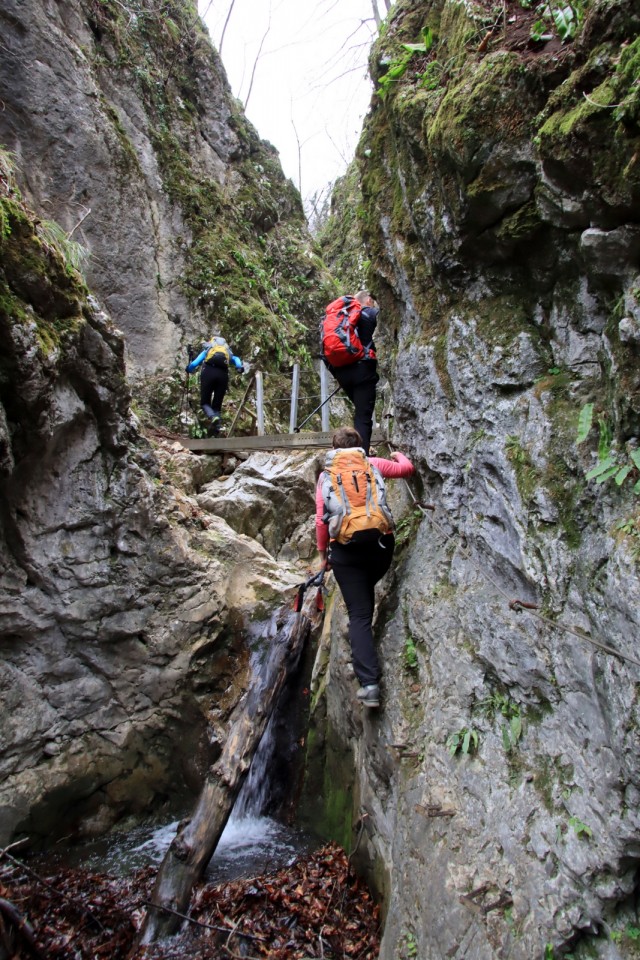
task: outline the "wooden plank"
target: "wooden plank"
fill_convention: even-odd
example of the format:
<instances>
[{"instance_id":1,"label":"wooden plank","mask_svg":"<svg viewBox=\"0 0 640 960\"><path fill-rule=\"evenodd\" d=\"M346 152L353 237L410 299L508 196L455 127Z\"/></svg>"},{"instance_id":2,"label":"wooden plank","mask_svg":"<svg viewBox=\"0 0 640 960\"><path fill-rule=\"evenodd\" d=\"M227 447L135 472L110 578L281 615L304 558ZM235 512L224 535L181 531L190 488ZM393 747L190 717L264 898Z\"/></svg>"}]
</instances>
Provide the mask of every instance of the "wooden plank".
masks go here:
<instances>
[{"instance_id":1,"label":"wooden plank","mask_svg":"<svg viewBox=\"0 0 640 960\"><path fill-rule=\"evenodd\" d=\"M291 450L313 448L330 448L333 431L325 432L304 432L289 434L240 437L188 439L180 439L180 443L187 449L194 452L215 453L231 453L239 451L258 451ZM385 438L380 430L374 430L371 439L373 445L385 442Z\"/></svg>"}]
</instances>

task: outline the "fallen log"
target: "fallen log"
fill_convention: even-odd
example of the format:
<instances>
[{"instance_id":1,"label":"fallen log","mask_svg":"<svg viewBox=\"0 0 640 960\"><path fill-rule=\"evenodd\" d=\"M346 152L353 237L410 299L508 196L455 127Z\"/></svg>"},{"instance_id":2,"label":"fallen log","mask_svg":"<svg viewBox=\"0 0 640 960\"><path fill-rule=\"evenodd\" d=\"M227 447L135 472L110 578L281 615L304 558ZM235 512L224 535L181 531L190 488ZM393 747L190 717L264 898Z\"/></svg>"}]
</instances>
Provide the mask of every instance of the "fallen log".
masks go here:
<instances>
[{"instance_id":1,"label":"fallen log","mask_svg":"<svg viewBox=\"0 0 640 960\"><path fill-rule=\"evenodd\" d=\"M232 715L229 731L221 756L209 771L192 816L181 823L160 867L149 907L136 946L146 945L176 932L182 922L178 914L186 912L193 885L202 875L213 854L250 767L251 762L289 674L295 669L312 626L321 620L316 605L315 592L309 592L300 613L286 612L284 622L269 644L259 675L254 674L249 688Z\"/></svg>"}]
</instances>

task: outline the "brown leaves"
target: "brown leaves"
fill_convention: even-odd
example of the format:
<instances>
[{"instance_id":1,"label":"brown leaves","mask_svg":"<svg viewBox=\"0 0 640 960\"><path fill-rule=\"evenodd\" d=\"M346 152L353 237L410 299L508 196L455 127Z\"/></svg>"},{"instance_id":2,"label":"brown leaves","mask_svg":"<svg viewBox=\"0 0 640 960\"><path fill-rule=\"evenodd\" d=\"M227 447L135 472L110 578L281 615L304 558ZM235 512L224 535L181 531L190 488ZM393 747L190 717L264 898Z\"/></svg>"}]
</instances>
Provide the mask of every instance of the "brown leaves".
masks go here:
<instances>
[{"instance_id":1,"label":"brown leaves","mask_svg":"<svg viewBox=\"0 0 640 960\"><path fill-rule=\"evenodd\" d=\"M196 923L186 923L180 934L162 943L132 952L153 882L153 872L148 868L128 878L113 878L80 870L61 870L38 880L14 867L10 876L0 870L0 895L11 903L32 925L38 949L50 960L178 960L215 960L239 957L248 960L308 960L315 957L330 960L376 960L379 950L379 910L363 883L351 871L345 852L335 844L328 844L313 854L276 873L213 886L203 882L195 887L189 914ZM17 957L29 957L27 943L18 944Z\"/></svg>"}]
</instances>

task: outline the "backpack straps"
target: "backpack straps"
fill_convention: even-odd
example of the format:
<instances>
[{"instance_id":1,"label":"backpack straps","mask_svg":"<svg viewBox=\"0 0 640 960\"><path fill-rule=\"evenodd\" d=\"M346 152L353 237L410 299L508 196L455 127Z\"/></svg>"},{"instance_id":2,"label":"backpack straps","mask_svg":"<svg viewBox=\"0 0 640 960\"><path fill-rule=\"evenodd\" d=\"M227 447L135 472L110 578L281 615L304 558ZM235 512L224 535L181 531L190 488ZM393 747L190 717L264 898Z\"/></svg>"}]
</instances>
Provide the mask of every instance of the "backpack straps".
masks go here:
<instances>
[{"instance_id":1,"label":"backpack straps","mask_svg":"<svg viewBox=\"0 0 640 960\"><path fill-rule=\"evenodd\" d=\"M371 506L377 506L374 500L371 479L371 468L369 467L366 476L367 486L366 501L365 501L367 517L371 517Z\"/></svg>"},{"instance_id":2,"label":"backpack straps","mask_svg":"<svg viewBox=\"0 0 640 960\"><path fill-rule=\"evenodd\" d=\"M342 506L346 514L350 514L351 510L349 502L344 490L341 473L336 473L336 480L338 487L338 491L340 495Z\"/></svg>"}]
</instances>

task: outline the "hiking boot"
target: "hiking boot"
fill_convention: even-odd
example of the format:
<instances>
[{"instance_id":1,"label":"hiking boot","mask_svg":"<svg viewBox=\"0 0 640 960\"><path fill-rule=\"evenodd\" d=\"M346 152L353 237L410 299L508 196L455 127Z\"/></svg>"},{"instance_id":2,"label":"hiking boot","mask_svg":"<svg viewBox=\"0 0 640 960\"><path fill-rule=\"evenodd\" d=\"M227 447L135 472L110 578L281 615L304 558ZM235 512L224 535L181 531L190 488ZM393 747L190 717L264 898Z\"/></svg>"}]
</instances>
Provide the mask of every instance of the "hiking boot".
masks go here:
<instances>
[{"instance_id":1,"label":"hiking boot","mask_svg":"<svg viewBox=\"0 0 640 960\"><path fill-rule=\"evenodd\" d=\"M379 685L375 684L372 684L361 687L357 692L357 697L364 706L371 708L379 707L380 701L380 692Z\"/></svg>"},{"instance_id":2,"label":"hiking boot","mask_svg":"<svg viewBox=\"0 0 640 960\"><path fill-rule=\"evenodd\" d=\"M215 438L219 436L221 424L221 417L215 417L210 420L209 426L207 430L207 436Z\"/></svg>"}]
</instances>

